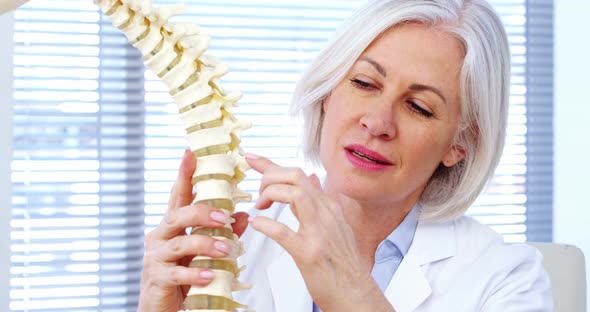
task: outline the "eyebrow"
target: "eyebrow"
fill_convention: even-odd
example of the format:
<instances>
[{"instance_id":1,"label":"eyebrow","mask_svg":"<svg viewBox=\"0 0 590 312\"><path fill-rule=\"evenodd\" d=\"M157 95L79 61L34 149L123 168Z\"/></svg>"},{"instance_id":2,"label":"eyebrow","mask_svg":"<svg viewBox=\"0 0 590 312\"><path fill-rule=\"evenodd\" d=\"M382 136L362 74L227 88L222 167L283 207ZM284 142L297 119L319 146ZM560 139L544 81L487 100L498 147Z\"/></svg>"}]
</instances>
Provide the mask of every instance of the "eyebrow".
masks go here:
<instances>
[{"instance_id":1,"label":"eyebrow","mask_svg":"<svg viewBox=\"0 0 590 312\"><path fill-rule=\"evenodd\" d=\"M409 88L410 90L417 91L429 91L434 93L440 97L446 105L447 102L446 99L443 94L440 90L434 87L426 85L418 84L412 84Z\"/></svg>"},{"instance_id":2,"label":"eyebrow","mask_svg":"<svg viewBox=\"0 0 590 312\"><path fill-rule=\"evenodd\" d=\"M382 66L376 61L366 56L365 56L360 59L361 60L365 61L371 64L383 77L387 77L387 73L384 67Z\"/></svg>"},{"instance_id":3,"label":"eyebrow","mask_svg":"<svg viewBox=\"0 0 590 312\"><path fill-rule=\"evenodd\" d=\"M442 91L434 87L426 85L420 84L412 84L409 88L410 90L415 91L429 91L434 93L440 97L443 101L445 103L447 103L446 99L443 94ZM367 62L373 66L383 77L387 77L387 73L384 67L381 65L376 61L369 57L365 56L363 56L360 60L366 61Z\"/></svg>"}]
</instances>

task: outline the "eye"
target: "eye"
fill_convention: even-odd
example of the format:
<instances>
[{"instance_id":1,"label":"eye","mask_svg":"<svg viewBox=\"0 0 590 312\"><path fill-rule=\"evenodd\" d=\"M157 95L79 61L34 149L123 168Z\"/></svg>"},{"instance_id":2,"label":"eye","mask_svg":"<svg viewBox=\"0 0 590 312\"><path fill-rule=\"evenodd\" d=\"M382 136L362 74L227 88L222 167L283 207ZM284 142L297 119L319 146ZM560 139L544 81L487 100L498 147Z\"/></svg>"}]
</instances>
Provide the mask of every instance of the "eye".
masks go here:
<instances>
[{"instance_id":1,"label":"eye","mask_svg":"<svg viewBox=\"0 0 590 312\"><path fill-rule=\"evenodd\" d=\"M354 87L365 90L369 90L376 89L376 86L375 86L369 82L356 78L352 78L354 79L350 79L351 82Z\"/></svg>"},{"instance_id":2,"label":"eye","mask_svg":"<svg viewBox=\"0 0 590 312\"><path fill-rule=\"evenodd\" d=\"M427 118L431 118L433 115L433 113L421 106L415 102L411 101L408 101L409 106L412 111Z\"/></svg>"}]
</instances>

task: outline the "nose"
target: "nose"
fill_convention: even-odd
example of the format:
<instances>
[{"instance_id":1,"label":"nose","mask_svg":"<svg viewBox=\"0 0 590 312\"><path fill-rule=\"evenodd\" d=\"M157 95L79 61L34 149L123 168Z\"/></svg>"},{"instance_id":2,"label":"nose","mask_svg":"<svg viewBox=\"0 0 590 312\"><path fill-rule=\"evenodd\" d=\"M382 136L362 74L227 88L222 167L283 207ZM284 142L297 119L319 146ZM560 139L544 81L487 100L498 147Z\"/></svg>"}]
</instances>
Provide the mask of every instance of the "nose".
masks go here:
<instances>
[{"instance_id":1,"label":"nose","mask_svg":"<svg viewBox=\"0 0 590 312\"><path fill-rule=\"evenodd\" d=\"M396 124L394 111L394 107L389 103L385 103L381 104L367 106L369 107L360 120L360 124L362 128L369 132L372 136L387 140L390 140L394 138L396 134Z\"/></svg>"}]
</instances>

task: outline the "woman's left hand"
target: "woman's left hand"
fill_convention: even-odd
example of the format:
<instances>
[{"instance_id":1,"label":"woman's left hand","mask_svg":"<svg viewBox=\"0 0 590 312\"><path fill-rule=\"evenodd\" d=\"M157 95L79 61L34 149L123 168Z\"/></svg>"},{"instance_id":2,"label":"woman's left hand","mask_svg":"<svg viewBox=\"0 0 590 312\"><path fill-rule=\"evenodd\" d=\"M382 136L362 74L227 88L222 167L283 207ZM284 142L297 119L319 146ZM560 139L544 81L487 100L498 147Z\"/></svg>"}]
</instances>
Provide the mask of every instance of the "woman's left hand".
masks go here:
<instances>
[{"instance_id":1,"label":"woman's left hand","mask_svg":"<svg viewBox=\"0 0 590 312\"><path fill-rule=\"evenodd\" d=\"M353 231L346 221L340 206L336 201L323 192L320 182L316 175L307 176L301 169L282 167L263 157L247 154L246 158L251 167L263 175L259 192L260 196L256 204L257 209L266 209L274 202L288 203L300 224L299 229L295 232L285 225L272 219L260 216L251 219L250 222L254 229L264 234L278 243L292 256L302 275L308 289L315 302L324 312L333 311L393 311L374 280L370 274L370 268L363 266ZM382 299L371 300L377 296ZM381 306L372 306L380 302Z\"/></svg>"}]
</instances>

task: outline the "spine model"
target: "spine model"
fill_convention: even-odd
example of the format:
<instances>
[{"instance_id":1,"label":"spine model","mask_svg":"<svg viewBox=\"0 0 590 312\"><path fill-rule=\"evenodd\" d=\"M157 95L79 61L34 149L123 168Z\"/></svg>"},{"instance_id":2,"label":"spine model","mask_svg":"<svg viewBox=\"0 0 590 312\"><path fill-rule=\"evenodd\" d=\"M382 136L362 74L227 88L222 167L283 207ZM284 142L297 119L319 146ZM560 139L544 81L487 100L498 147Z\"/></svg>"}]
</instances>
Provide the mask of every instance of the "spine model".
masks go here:
<instances>
[{"instance_id":1,"label":"spine model","mask_svg":"<svg viewBox=\"0 0 590 312\"><path fill-rule=\"evenodd\" d=\"M201 203L220 208L229 216L233 211L237 202L250 200L249 194L239 191L237 185L245 176L243 172L249 167L239 151L240 135L242 130L249 128L249 123L240 122L232 115L231 109L242 95L238 92L226 94L219 84L219 78L227 72L228 66L212 57L203 54L208 47L208 37L200 33L199 26L189 23L167 23L171 17L183 13L186 8L182 5L154 8L151 0L94 0L97 5L126 36L132 45L140 50L145 64L151 70L166 84L179 110L180 116L185 128L190 147L198 163L192 181L197 191L195 203ZM232 300L232 292L248 288L246 284L240 284L237 279L240 270L235 259L243 253L242 244L232 230L231 223L236 220L230 219L224 227L216 228L192 228L191 234L208 235L227 242L233 249L226 258L211 258L203 256L196 256L189 266L211 269L215 272L215 279L206 287L191 287L185 301L185 311L229 312L246 307Z\"/></svg>"}]
</instances>

